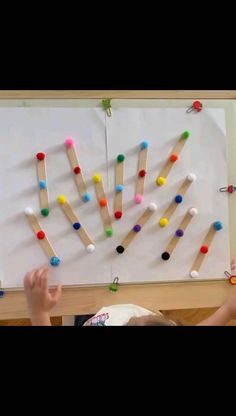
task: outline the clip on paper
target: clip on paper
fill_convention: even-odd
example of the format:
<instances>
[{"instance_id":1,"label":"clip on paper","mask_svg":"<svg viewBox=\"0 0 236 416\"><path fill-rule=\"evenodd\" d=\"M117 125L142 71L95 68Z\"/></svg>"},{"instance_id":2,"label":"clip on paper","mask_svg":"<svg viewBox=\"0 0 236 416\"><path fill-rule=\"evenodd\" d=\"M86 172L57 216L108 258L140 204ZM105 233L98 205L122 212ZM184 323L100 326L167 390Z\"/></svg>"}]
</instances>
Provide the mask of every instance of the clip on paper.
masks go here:
<instances>
[{"instance_id":1,"label":"clip on paper","mask_svg":"<svg viewBox=\"0 0 236 416\"><path fill-rule=\"evenodd\" d=\"M2 288L2 283L0 280L0 298L2 298L3 297L5 293L3 289Z\"/></svg>"},{"instance_id":2,"label":"clip on paper","mask_svg":"<svg viewBox=\"0 0 236 416\"><path fill-rule=\"evenodd\" d=\"M105 110L108 116L111 117L112 115L111 107L112 109L111 103L111 99L103 99L102 102L103 107Z\"/></svg>"},{"instance_id":3,"label":"clip on paper","mask_svg":"<svg viewBox=\"0 0 236 416\"><path fill-rule=\"evenodd\" d=\"M119 279L117 276L113 281L111 285L109 286L109 290L114 293L115 292L118 290Z\"/></svg>"},{"instance_id":4,"label":"clip on paper","mask_svg":"<svg viewBox=\"0 0 236 416\"><path fill-rule=\"evenodd\" d=\"M233 275L227 271L224 272L224 273L226 277L227 277L229 281L232 285L236 285L236 275Z\"/></svg>"},{"instance_id":5,"label":"clip on paper","mask_svg":"<svg viewBox=\"0 0 236 416\"><path fill-rule=\"evenodd\" d=\"M198 112L200 112L202 109L203 105L200 101L196 100L198 101L194 101L191 107L188 108L186 112L189 113L193 111Z\"/></svg>"},{"instance_id":6,"label":"clip on paper","mask_svg":"<svg viewBox=\"0 0 236 416\"><path fill-rule=\"evenodd\" d=\"M218 190L221 192L223 192L234 193L232 192L236 191L236 186L230 185L227 187L222 187Z\"/></svg>"}]
</instances>

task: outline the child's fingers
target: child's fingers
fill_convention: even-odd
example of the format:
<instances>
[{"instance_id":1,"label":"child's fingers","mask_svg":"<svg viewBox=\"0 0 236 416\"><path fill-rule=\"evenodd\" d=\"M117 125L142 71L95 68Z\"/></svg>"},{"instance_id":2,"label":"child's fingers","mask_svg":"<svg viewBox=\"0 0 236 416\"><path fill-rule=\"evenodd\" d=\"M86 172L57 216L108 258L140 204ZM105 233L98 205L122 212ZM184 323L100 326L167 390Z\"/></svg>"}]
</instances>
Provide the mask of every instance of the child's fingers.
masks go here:
<instances>
[{"instance_id":1,"label":"child's fingers","mask_svg":"<svg viewBox=\"0 0 236 416\"><path fill-rule=\"evenodd\" d=\"M25 274L24 283L24 288L27 290L32 289L34 283L34 279L33 278L36 271L36 269L31 270L33 271L27 272L26 276Z\"/></svg>"},{"instance_id":2,"label":"child's fingers","mask_svg":"<svg viewBox=\"0 0 236 416\"><path fill-rule=\"evenodd\" d=\"M44 266L40 268L39 268L36 273L36 278L35 283L38 287L42 287L42 278L47 271L48 269L48 267Z\"/></svg>"},{"instance_id":3,"label":"child's fingers","mask_svg":"<svg viewBox=\"0 0 236 416\"><path fill-rule=\"evenodd\" d=\"M60 298L61 294L61 291L62 287L60 283L51 293L52 298L55 303L57 303Z\"/></svg>"},{"instance_id":4,"label":"child's fingers","mask_svg":"<svg viewBox=\"0 0 236 416\"><path fill-rule=\"evenodd\" d=\"M41 287L44 291L48 291L48 282L50 277L51 271L49 268L45 268L44 272L43 273L40 277L41 281Z\"/></svg>"}]
</instances>

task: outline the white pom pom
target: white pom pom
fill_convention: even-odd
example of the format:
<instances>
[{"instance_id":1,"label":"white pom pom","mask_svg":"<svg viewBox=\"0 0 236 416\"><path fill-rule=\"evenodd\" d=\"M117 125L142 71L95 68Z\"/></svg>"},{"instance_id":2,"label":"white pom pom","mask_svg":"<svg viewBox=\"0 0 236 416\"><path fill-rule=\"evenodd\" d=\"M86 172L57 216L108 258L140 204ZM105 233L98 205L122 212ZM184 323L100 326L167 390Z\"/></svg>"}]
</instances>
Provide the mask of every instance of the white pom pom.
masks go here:
<instances>
[{"instance_id":1,"label":"white pom pom","mask_svg":"<svg viewBox=\"0 0 236 416\"><path fill-rule=\"evenodd\" d=\"M199 275L198 271L194 270L193 269L190 273L190 276L193 278L197 278Z\"/></svg>"},{"instance_id":2,"label":"white pom pom","mask_svg":"<svg viewBox=\"0 0 236 416\"><path fill-rule=\"evenodd\" d=\"M89 244L86 248L87 252L90 253L94 252L95 250L95 246L93 244Z\"/></svg>"},{"instance_id":3,"label":"white pom pom","mask_svg":"<svg viewBox=\"0 0 236 416\"><path fill-rule=\"evenodd\" d=\"M187 175L187 177L188 181L192 182L196 181L197 178L195 174L193 173L191 173Z\"/></svg>"},{"instance_id":4,"label":"white pom pom","mask_svg":"<svg viewBox=\"0 0 236 416\"><path fill-rule=\"evenodd\" d=\"M33 213L33 211L31 207L29 207L25 208L25 211L24 211L26 215L32 215Z\"/></svg>"},{"instance_id":5,"label":"white pom pom","mask_svg":"<svg viewBox=\"0 0 236 416\"><path fill-rule=\"evenodd\" d=\"M192 207L192 208L189 209L189 214L193 216L197 215L198 213L198 212L197 208Z\"/></svg>"},{"instance_id":6,"label":"white pom pom","mask_svg":"<svg viewBox=\"0 0 236 416\"><path fill-rule=\"evenodd\" d=\"M150 203L148 207L150 211L156 211L157 209L157 205L154 203Z\"/></svg>"}]
</instances>

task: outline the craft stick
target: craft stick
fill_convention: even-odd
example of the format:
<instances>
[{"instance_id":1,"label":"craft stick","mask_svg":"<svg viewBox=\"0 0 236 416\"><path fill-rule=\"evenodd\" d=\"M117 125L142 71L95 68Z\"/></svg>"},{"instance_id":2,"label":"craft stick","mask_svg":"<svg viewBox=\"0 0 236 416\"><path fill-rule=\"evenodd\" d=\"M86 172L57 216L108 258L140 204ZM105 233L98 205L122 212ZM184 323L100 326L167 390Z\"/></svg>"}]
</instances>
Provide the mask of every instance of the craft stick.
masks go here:
<instances>
[{"instance_id":1,"label":"craft stick","mask_svg":"<svg viewBox=\"0 0 236 416\"><path fill-rule=\"evenodd\" d=\"M183 237L184 233L193 217L193 216L197 215L198 212L196 208L190 208L185 215L174 235L170 241L166 249L162 254L161 256L163 260L168 260L173 252L177 244L180 240L180 237Z\"/></svg>"},{"instance_id":2,"label":"craft stick","mask_svg":"<svg viewBox=\"0 0 236 416\"><path fill-rule=\"evenodd\" d=\"M211 225L206 236L205 237L199 252L193 264L190 272L190 276L194 278L199 276L199 270L205 257L205 254L207 254L209 250L210 245L211 245L217 231L220 231L223 227L223 225L221 221L217 221L212 224Z\"/></svg>"},{"instance_id":3,"label":"craft stick","mask_svg":"<svg viewBox=\"0 0 236 416\"><path fill-rule=\"evenodd\" d=\"M86 202L90 201L92 198L91 194L87 191L87 187L83 174L82 169L79 163L78 157L75 146L75 140L72 138L68 138L65 142L67 153L70 163L71 167L73 171L76 184L80 195L83 201Z\"/></svg>"},{"instance_id":4,"label":"craft stick","mask_svg":"<svg viewBox=\"0 0 236 416\"><path fill-rule=\"evenodd\" d=\"M179 156L186 142L186 138L187 140L190 135L190 132L186 131L184 131L179 139L177 143L172 150L171 154L168 159L162 170L158 176L156 180L156 184L159 186L165 185L167 180L167 178L172 168L174 163L179 159Z\"/></svg>"},{"instance_id":5,"label":"craft stick","mask_svg":"<svg viewBox=\"0 0 236 416\"><path fill-rule=\"evenodd\" d=\"M71 205L68 201L65 195L60 195L57 199L57 200L65 214L71 223L73 227L77 232L86 249L89 253L91 253L95 250L95 246L92 241L87 232L80 222L78 216L73 209Z\"/></svg>"},{"instance_id":6,"label":"craft stick","mask_svg":"<svg viewBox=\"0 0 236 416\"><path fill-rule=\"evenodd\" d=\"M162 216L159 221L159 225L162 227L169 225L169 223L170 219L177 207L183 200L183 196L185 195L191 184L193 182L196 180L196 175L192 173L190 173L186 178L181 186L178 191L177 194Z\"/></svg>"},{"instance_id":7,"label":"craft stick","mask_svg":"<svg viewBox=\"0 0 236 416\"><path fill-rule=\"evenodd\" d=\"M36 215L34 214L33 210L29 207L25 209L25 213L32 228L39 241L39 242L47 257L50 261L51 266L57 266L60 264L60 260L57 255L46 235L47 234L43 231L41 226Z\"/></svg>"},{"instance_id":8,"label":"craft stick","mask_svg":"<svg viewBox=\"0 0 236 416\"><path fill-rule=\"evenodd\" d=\"M48 185L47 180L46 159L46 155L44 152L41 152L37 153L36 157L38 161L37 165L37 169L39 190L40 205L41 215L46 216L48 216L50 211L49 202Z\"/></svg>"},{"instance_id":9,"label":"craft stick","mask_svg":"<svg viewBox=\"0 0 236 416\"><path fill-rule=\"evenodd\" d=\"M124 163L125 157L123 154L119 154L117 157L116 169L115 178L115 188L114 209L114 215L116 219L120 219L122 217L123 213L123 200L124 180Z\"/></svg>"},{"instance_id":10,"label":"craft stick","mask_svg":"<svg viewBox=\"0 0 236 416\"><path fill-rule=\"evenodd\" d=\"M107 236L111 237L113 234L112 222L110 214L109 215L108 201L106 197L103 184L102 177L100 174L95 174L93 178L93 180L95 185L96 195L100 208L101 217L103 222L105 232Z\"/></svg>"},{"instance_id":11,"label":"craft stick","mask_svg":"<svg viewBox=\"0 0 236 416\"><path fill-rule=\"evenodd\" d=\"M140 145L140 149L138 167L138 172L136 184L135 195L135 201L138 205L139 204L143 201L144 190L145 186L145 181L147 170L147 159L149 143L148 141L143 141Z\"/></svg>"},{"instance_id":12,"label":"craft stick","mask_svg":"<svg viewBox=\"0 0 236 416\"><path fill-rule=\"evenodd\" d=\"M140 232L142 228L150 218L157 209L157 205L154 203L150 203L149 205L141 216L140 216L135 225L126 236L121 243L121 245L117 246L116 249L117 253L122 254L132 241L136 235Z\"/></svg>"}]
</instances>

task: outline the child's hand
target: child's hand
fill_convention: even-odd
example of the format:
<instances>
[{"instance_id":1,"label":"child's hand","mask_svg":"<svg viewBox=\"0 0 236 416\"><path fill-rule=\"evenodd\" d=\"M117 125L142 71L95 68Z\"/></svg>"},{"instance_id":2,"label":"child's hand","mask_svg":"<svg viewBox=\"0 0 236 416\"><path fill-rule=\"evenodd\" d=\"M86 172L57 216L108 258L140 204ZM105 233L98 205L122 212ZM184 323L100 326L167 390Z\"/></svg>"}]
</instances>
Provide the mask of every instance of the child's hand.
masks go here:
<instances>
[{"instance_id":1,"label":"child's hand","mask_svg":"<svg viewBox=\"0 0 236 416\"><path fill-rule=\"evenodd\" d=\"M24 279L24 286L28 304L30 310L31 316L32 324L41 325L50 325L50 321L48 312L55 306L60 298L61 294L61 285L59 285L54 289L49 290L48 286L48 282L51 275L51 270L47 267L41 267L43 268L33 270L27 273Z\"/></svg>"},{"instance_id":2,"label":"child's hand","mask_svg":"<svg viewBox=\"0 0 236 416\"><path fill-rule=\"evenodd\" d=\"M236 319L236 291L232 291L234 292L230 294L228 298L224 303L222 306L222 307L226 309L229 315L229 319Z\"/></svg>"}]
</instances>

